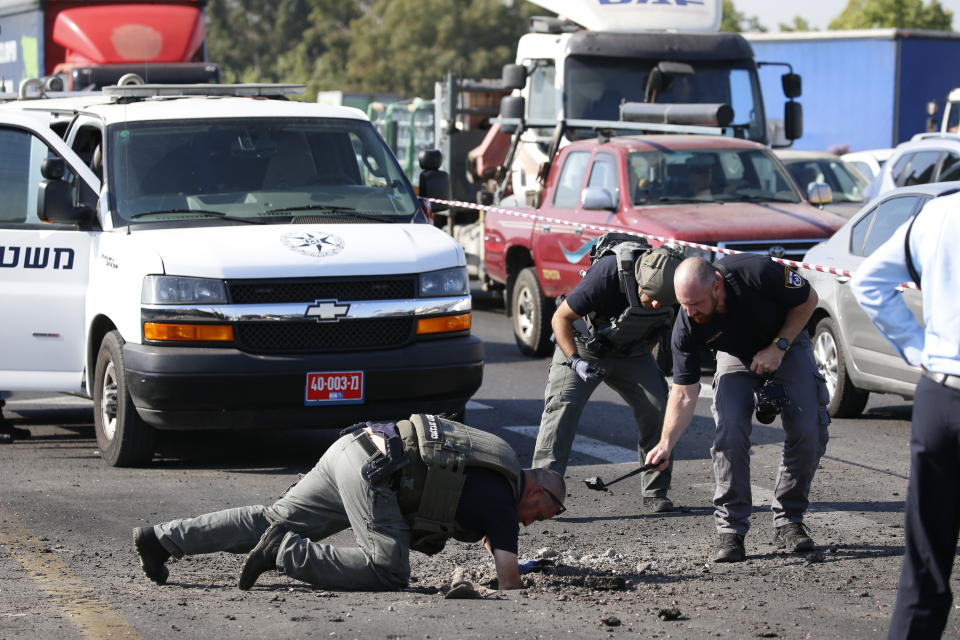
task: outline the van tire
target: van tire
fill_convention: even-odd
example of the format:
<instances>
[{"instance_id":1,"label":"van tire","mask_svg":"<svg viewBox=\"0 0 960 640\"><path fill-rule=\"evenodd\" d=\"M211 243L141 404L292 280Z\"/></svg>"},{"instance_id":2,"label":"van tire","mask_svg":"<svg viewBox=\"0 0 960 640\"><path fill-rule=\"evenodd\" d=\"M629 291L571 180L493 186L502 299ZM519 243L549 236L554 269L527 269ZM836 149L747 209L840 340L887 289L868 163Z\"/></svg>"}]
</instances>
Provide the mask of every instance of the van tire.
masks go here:
<instances>
[{"instance_id":1,"label":"van tire","mask_svg":"<svg viewBox=\"0 0 960 640\"><path fill-rule=\"evenodd\" d=\"M825 378L830 397L827 407L830 416L838 418L854 418L859 416L865 408L870 392L855 387L846 370L846 354L839 337L839 332L832 318L826 317L817 322L813 339L813 353L819 371Z\"/></svg>"},{"instance_id":2,"label":"van tire","mask_svg":"<svg viewBox=\"0 0 960 640\"><path fill-rule=\"evenodd\" d=\"M152 459L156 437L156 431L147 425L138 414L128 390L122 350L124 342L118 331L113 330L105 336L98 353L95 369L93 393L95 433L101 456L109 466L125 467L149 464Z\"/></svg>"},{"instance_id":3,"label":"van tire","mask_svg":"<svg viewBox=\"0 0 960 640\"><path fill-rule=\"evenodd\" d=\"M554 309L554 301L545 296L537 280L535 267L529 267L520 271L514 284L511 299L511 314L516 343L522 354L529 356L547 356L553 351L551 322Z\"/></svg>"}]
</instances>

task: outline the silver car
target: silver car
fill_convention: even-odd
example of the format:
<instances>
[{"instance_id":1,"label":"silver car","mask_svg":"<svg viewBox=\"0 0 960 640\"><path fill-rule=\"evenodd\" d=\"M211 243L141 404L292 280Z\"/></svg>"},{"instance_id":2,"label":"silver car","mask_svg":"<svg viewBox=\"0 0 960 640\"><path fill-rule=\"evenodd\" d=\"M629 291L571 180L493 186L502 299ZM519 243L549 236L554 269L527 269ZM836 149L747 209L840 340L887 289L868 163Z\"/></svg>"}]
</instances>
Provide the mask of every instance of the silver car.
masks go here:
<instances>
[{"instance_id":1,"label":"silver car","mask_svg":"<svg viewBox=\"0 0 960 640\"><path fill-rule=\"evenodd\" d=\"M831 416L843 418L856 417L863 411L870 392L892 393L911 400L920 372L906 364L888 341L882 336L857 303L849 287L849 277L811 271L803 271L819 295L819 303L811 320L811 327L814 334L814 355L821 373L825 377L830 394L829 411ZM860 263L891 236L898 227L918 213L926 202L933 198L960 191L960 182L948 182L898 188L871 202L854 216L829 239L813 247L804 257L805 262L854 272ZM920 291L904 287L902 293L908 306L922 324L922 305Z\"/></svg>"}]
</instances>

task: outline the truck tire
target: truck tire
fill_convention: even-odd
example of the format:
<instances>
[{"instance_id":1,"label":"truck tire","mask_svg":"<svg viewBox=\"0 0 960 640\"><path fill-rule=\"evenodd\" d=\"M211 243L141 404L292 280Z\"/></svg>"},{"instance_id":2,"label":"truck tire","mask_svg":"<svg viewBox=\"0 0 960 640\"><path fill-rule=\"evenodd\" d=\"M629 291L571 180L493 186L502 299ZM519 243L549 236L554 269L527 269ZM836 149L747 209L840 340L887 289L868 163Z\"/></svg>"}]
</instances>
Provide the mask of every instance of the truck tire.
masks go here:
<instances>
[{"instance_id":1,"label":"truck tire","mask_svg":"<svg viewBox=\"0 0 960 640\"><path fill-rule=\"evenodd\" d=\"M816 325L813 341L813 353L820 373L824 376L830 396L830 400L827 406L830 416L838 418L854 418L861 414L869 397L869 392L855 387L846 371L846 355L839 339L839 333L832 318L823 318Z\"/></svg>"},{"instance_id":2,"label":"truck tire","mask_svg":"<svg viewBox=\"0 0 960 640\"><path fill-rule=\"evenodd\" d=\"M156 432L144 422L137 412L128 391L122 349L124 342L118 331L111 331L105 336L99 351L95 367L93 395L95 432L101 456L109 466L125 467L149 464L153 455Z\"/></svg>"},{"instance_id":3,"label":"truck tire","mask_svg":"<svg viewBox=\"0 0 960 640\"><path fill-rule=\"evenodd\" d=\"M554 301L544 295L537 280L535 267L527 267L519 273L512 291L511 306L513 326L516 342L521 353L528 356L547 356L553 351L553 345L550 339L552 334L551 321L554 309Z\"/></svg>"}]
</instances>

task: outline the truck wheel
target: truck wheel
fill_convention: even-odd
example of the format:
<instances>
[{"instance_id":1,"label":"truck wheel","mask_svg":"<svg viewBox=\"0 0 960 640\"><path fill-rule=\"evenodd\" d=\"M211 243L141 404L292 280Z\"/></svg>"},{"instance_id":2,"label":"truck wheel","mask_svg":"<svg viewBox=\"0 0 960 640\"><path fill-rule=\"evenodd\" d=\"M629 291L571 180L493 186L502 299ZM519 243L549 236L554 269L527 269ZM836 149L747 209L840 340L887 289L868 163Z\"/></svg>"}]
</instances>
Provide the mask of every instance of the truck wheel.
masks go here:
<instances>
[{"instance_id":1,"label":"truck wheel","mask_svg":"<svg viewBox=\"0 0 960 640\"><path fill-rule=\"evenodd\" d=\"M149 463L152 459L156 432L142 420L137 412L128 391L122 352L123 340L117 331L110 331L103 340L96 361L93 393L95 430L100 454L107 464L120 467L135 466Z\"/></svg>"},{"instance_id":2,"label":"truck wheel","mask_svg":"<svg viewBox=\"0 0 960 640\"><path fill-rule=\"evenodd\" d=\"M817 323L814 335L813 352L819 371L825 378L830 397L827 407L830 415L839 418L853 418L861 415L869 396L869 392L856 388L847 374L846 367L845 353L838 337L839 333L832 318L823 318Z\"/></svg>"},{"instance_id":3,"label":"truck wheel","mask_svg":"<svg viewBox=\"0 0 960 640\"><path fill-rule=\"evenodd\" d=\"M529 267L520 272L514 285L511 303L513 326L517 346L523 355L534 356L545 356L551 354L553 346L550 339L552 333L551 322L555 302L544 295L537 280L535 268Z\"/></svg>"}]
</instances>

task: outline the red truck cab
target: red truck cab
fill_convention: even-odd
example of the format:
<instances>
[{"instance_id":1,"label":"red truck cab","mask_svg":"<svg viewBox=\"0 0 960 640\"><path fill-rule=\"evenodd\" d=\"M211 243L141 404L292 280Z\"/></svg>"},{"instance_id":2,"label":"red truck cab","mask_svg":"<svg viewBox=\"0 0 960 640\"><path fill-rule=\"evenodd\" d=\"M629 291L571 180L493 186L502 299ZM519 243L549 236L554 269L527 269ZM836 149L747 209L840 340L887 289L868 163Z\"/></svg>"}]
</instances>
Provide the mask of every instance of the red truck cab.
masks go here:
<instances>
[{"instance_id":1,"label":"red truck cab","mask_svg":"<svg viewBox=\"0 0 960 640\"><path fill-rule=\"evenodd\" d=\"M550 322L556 296L570 292L581 280L581 271L589 268L589 252L599 236L610 230L653 235L797 260L813 245L833 235L845 219L807 204L776 157L762 144L726 137L691 135L644 135L580 140L561 148L547 177L539 208L525 210L534 216L521 216L497 210L487 212L484 219L484 278L492 285L505 287L508 312L512 317L517 345L526 355L546 355L552 349ZM686 256L698 255L715 260L722 255L711 251L683 248ZM507 197L500 205L505 208L522 208L519 198ZM655 247L662 241L649 240Z\"/></svg>"}]
</instances>

